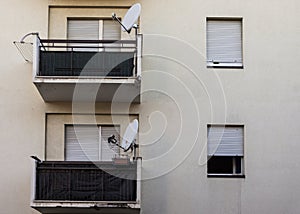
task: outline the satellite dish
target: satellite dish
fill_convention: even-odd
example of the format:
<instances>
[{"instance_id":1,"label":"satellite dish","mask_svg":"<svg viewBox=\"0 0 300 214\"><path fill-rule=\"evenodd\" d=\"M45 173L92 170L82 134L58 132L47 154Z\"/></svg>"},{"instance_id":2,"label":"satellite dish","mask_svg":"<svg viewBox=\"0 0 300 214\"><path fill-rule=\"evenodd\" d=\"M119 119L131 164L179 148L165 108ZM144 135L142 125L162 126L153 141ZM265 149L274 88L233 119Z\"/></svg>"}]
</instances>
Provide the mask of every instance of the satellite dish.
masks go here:
<instances>
[{"instance_id":1,"label":"satellite dish","mask_svg":"<svg viewBox=\"0 0 300 214\"><path fill-rule=\"evenodd\" d=\"M115 13L112 14L112 18L116 20L120 23L122 31L130 33L131 29L134 27L135 23L138 19L140 15L141 10L141 6L140 3L136 3L129 9L124 17L123 22L122 22L117 18ZM136 27L137 29L137 26Z\"/></svg>"},{"instance_id":2,"label":"satellite dish","mask_svg":"<svg viewBox=\"0 0 300 214\"><path fill-rule=\"evenodd\" d=\"M129 9L124 17L122 24L122 28L121 26L122 31L130 31L133 26L138 19L140 15L141 9L141 5L138 3L136 3Z\"/></svg>"},{"instance_id":3,"label":"satellite dish","mask_svg":"<svg viewBox=\"0 0 300 214\"><path fill-rule=\"evenodd\" d=\"M131 147L135 140L135 138L137 134L138 128L138 120L136 119L134 119L128 126L123 137L121 145L124 150L126 151Z\"/></svg>"}]
</instances>

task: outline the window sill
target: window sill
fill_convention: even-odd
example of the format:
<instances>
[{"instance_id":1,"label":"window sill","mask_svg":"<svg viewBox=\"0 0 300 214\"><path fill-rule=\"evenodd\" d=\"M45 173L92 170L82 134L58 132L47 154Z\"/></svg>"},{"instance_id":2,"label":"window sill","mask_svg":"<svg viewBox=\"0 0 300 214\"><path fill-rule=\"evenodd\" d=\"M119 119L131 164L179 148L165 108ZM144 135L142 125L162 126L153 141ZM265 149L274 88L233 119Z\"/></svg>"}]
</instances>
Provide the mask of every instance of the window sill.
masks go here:
<instances>
[{"instance_id":1,"label":"window sill","mask_svg":"<svg viewBox=\"0 0 300 214\"><path fill-rule=\"evenodd\" d=\"M207 64L207 68L218 68L222 69L220 68L235 69L243 69L244 67L242 63L214 63L208 62Z\"/></svg>"},{"instance_id":2,"label":"window sill","mask_svg":"<svg viewBox=\"0 0 300 214\"><path fill-rule=\"evenodd\" d=\"M245 178L245 175L235 175L227 174L229 175L225 174L208 174L207 177L210 178Z\"/></svg>"},{"instance_id":3,"label":"window sill","mask_svg":"<svg viewBox=\"0 0 300 214\"><path fill-rule=\"evenodd\" d=\"M242 69L245 67L241 66L224 66L226 65L219 66L221 65L216 66L212 65L211 67L211 65L207 65L207 68L211 68L224 69Z\"/></svg>"}]
</instances>

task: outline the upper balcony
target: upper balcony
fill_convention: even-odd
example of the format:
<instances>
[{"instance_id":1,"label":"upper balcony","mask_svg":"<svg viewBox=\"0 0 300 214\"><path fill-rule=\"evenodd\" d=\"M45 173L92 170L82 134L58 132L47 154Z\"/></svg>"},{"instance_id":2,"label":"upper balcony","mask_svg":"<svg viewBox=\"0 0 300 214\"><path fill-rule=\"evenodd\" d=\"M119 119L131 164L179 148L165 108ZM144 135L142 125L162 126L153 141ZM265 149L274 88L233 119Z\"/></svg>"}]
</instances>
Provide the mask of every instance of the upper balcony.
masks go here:
<instances>
[{"instance_id":1,"label":"upper balcony","mask_svg":"<svg viewBox=\"0 0 300 214\"><path fill-rule=\"evenodd\" d=\"M57 102L61 101L66 102L78 101L93 102L127 102L140 103L141 77L141 57L142 35L137 35L136 40L48 40L36 38L34 45L33 68L33 81L45 102Z\"/></svg>"},{"instance_id":2,"label":"upper balcony","mask_svg":"<svg viewBox=\"0 0 300 214\"><path fill-rule=\"evenodd\" d=\"M35 162L33 171L34 173L32 187L32 198L31 207L42 213L126 213L135 214L140 212L140 197L141 191L140 187L141 175L141 158L137 159L124 165L113 164L112 162L98 162L52 161Z\"/></svg>"}]
</instances>

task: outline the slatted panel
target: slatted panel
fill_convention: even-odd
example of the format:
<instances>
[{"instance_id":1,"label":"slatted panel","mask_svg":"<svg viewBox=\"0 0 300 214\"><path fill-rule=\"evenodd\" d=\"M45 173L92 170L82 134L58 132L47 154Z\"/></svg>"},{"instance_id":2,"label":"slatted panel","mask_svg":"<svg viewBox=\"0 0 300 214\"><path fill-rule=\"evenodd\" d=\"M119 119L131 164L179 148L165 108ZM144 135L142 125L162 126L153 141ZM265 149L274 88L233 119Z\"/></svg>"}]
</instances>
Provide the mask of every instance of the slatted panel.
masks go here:
<instances>
[{"instance_id":1,"label":"slatted panel","mask_svg":"<svg viewBox=\"0 0 300 214\"><path fill-rule=\"evenodd\" d=\"M89 126L85 125L79 126L67 126L66 129L66 158L64 158L68 161L95 161L99 160L99 134L98 127L96 126Z\"/></svg>"},{"instance_id":2,"label":"slatted panel","mask_svg":"<svg viewBox=\"0 0 300 214\"><path fill-rule=\"evenodd\" d=\"M99 21L97 20L68 20L68 39L73 40L71 39L78 40L98 40L99 38Z\"/></svg>"},{"instance_id":3,"label":"slatted panel","mask_svg":"<svg viewBox=\"0 0 300 214\"><path fill-rule=\"evenodd\" d=\"M211 156L243 156L244 152L243 133L243 127L241 126L209 126L208 129L208 155Z\"/></svg>"},{"instance_id":4,"label":"slatted panel","mask_svg":"<svg viewBox=\"0 0 300 214\"><path fill-rule=\"evenodd\" d=\"M99 40L99 20L68 20L68 30L67 35L69 40ZM77 51L98 51L98 46L98 44L80 44L76 43L78 44L70 44L70 46L83 46L92 47L90 48L75 48L72 50ZM97 47L97 48L91 48L93 47Z\"/></svg>"},{"instance_id":5,"label":"slatted panel","mask_svg":"<svg viewBox=\"0 0 300 214\"><path fill-rule=\"evenodd\" d=\"M120 24L115 21L111 20L103 20L103 39L106 40L120 40L121 37Z\"/></svg>"},{"instance_id":6,"label":"slatted panel","mask_svg":"<svg viewBox=\"0 0 300 214\"><path fill-rule=\"evenodd\" d=\"M207 23L207 62L230 63L237 63L242 64L242 20L208 20Z\"/></svg>"},{"instance_id":7,"label":"slatted panel","mask_svg":"<svg viewBox=\"0 0 300 214\"><path fill-rule=\"evenodd\" d=\"M119 155L119 148L116 146L111 147L108 143L108 137L115 135L116 138L119 143L120 141L120 127L118 126L101 126L101 160L104 161L111 161L114 156L115 158L115 155Z\"/></svg>"}]
</instances>

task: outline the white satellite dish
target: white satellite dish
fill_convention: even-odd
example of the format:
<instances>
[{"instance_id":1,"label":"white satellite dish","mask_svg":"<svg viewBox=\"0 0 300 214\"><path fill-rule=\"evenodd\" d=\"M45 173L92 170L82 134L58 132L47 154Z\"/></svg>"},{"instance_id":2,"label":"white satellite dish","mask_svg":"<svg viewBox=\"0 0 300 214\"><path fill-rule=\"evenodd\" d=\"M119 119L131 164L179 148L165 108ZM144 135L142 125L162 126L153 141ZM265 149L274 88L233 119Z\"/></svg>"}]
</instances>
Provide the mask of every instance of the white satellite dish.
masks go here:
<instances>
[{"instance_id":1,"label":"white satellite dish","mask_svg":"<svg viewBox=\"0 0 300 214\"><path fill-rule=\"evenodd\" d=\"M138 19L140 15L141 9L141 5L138 3L136 3L129 9L124 17L123 22L122 21L123 26L121 27L123 31L130 31L133 26Z\"/></svg>"},{"instance_id":2,"label":"white satellite dish","mask_svg":"<svg viewBox=\"0 0 300 214\"><path fill-rule=\"evenodd\" d=\"M126 151L131 147L135 140L136 134L137 136L138 126L138 120L136 119L134 119L128 126L123 137L121 145L124 149Z\"/></svg>"},{"instance_id":3,"label":"white satellite dish","mask_svg":"<svg viewBox=\"0 0 300 214\"><path fill-rule=\"evenodd\" d=\"M112 14L112 18L116 20L120 23L122 31L130 33L131 30L134 26L140 15L141 11L141 7L140 3L136 3L129 9L124 17L123 22L122 22L117 18L115 13ZM137 28L137 27L138 26L134 27Z\"/></svg>"}]
</instances>

